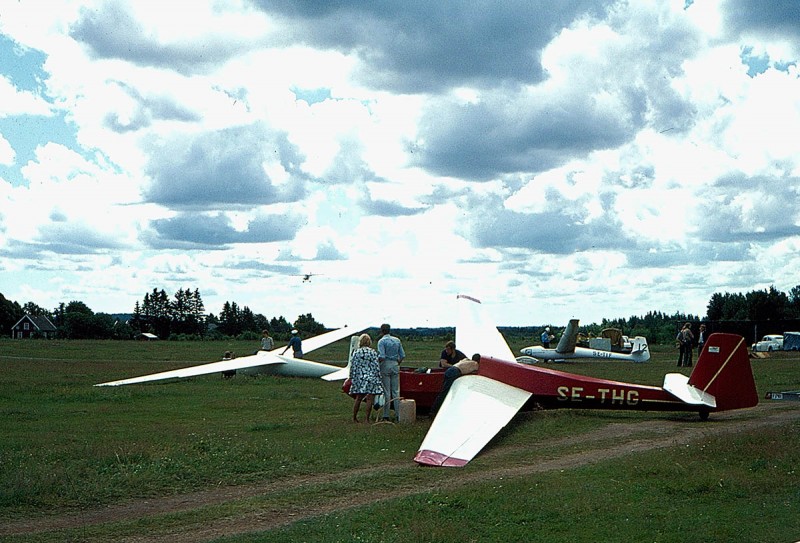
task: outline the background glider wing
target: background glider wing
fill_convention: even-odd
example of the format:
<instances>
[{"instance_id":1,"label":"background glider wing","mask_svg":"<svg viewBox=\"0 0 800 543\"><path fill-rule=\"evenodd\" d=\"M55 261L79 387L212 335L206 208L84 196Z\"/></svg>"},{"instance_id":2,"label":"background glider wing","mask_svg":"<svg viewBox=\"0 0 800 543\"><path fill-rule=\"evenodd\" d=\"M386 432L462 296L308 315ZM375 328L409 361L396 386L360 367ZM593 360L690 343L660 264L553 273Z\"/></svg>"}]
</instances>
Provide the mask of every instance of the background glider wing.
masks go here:
<instances>
[{"instance_id":1,"label":"background glider wing","mask_svg":"<svg viewBox=\"0 0 800 543\"><path fill-rule=\"evenodd\" d=\"M183 378L202 375L219 372L230 371L252 367L274 364L286 364L286 360L265 351L260 351L255 355L210 363L137 377L102 383L94 386L116 386L141 383L176 378Z\"/></svg>"},{"instance_id":2,"label":"background glider wing","mask_svg":"<svg viewBox=\"0 0 800 543\"><path fill-rule=\"evenodd\" d=\"M195 366L126 379L102 383L94 386L117 386L169 379L190 377L220 372L237 370L270 365L291 363L295 359L289 354L284 355L280 354L285 350L285 346L269 351L259 351L254 355ZM304 340L302 345L304 353L308 353L356 333L364 328L343 327ZM336 368L332 366L331 373L336 372Z\"/></svg>"},{"instance_id":3,"label":"background glider wing","mask_svg":"<svg viewBox=\"0 0 800 543\"><path fill-rule=\"evenodd\" d=\"M337 329L315 336L302 340L302 349L304 354L308 353L332 343L365 330L368 326L358 325L361 327L353 327L347 326ZM279 355L285 350L285 346L274 349L269 353ZM290 348L283 356L288 358L292 358L291 354L292 350Z\"/></svg>"},{"instance_id":4,"label":"background glider wing","mask_svg":"<svg viewBox=\"0 0 800 543\"><path fill-rule=\"evenodd\" d=\"M456 380L453 384L414 459L417 463L438 466L464 466L507 424L530 397L531 393L495 380L477 375L466 375Z\"/></svg>"}]
</instances>

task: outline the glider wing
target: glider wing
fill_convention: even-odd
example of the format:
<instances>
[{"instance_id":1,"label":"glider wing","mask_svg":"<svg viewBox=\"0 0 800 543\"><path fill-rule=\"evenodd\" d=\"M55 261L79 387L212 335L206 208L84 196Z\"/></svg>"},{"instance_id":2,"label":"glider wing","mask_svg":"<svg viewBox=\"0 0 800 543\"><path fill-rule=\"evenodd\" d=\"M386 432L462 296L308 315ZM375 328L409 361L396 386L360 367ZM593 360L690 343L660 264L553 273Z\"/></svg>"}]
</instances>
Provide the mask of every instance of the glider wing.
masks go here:
<instances>
[{"instance_id":1,"label":"glider wing","mask_svg":"<svg viewBox=\"0 0 800 543\"><path fill-rule=\"evenodd\" d=\"M137 377L102 383L94 386L116 386L141 383L176 378L184 378L214 373L238 370L263 366L283 364L290 364L295 360L292 355L282 354L286 347L280 347L271 351L259 351L253 355L168 371ZM303 340L303 351L307 353L325 346L355 333L366 328L343 327ZM331 366L331 374L340 370L336 366Z\"/></svg>"},{"instance_id":2,"label":"glider wing","mask_svg":"<svg viewBox=\"0 0 800 543\"><path fill-rule=\"evenodd\" d=\"M414 459L417 463L436 466L462 466L469 462L513 417L531 396L530 392L478 375L466 375L456 380L453 384Z\"/></svg>"},{"instance_id":3,"label":"glider wing","mask_svg":"<svg viewBox=\"0 0 800 543\"><path fill-rule=\"evenodd\" d=\"M141 383L176 378L185 378L219 372L234 371L240 369L273 364L287 364L286 360L269 352L261 351L254 355L184 368L137 377L102 383L94 386L116 386Z\"/></svg>"}]
</instances>

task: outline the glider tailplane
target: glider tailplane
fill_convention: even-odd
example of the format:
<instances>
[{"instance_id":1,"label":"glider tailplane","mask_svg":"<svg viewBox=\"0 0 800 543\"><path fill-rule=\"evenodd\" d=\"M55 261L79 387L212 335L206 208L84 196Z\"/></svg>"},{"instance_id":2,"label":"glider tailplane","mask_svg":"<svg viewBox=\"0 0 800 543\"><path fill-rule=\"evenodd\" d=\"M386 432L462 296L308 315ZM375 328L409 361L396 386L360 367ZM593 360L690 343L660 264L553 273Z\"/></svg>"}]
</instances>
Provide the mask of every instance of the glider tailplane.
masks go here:
<instances>
[{"instance_id":1,"label":"glider tailplane","mask_svg":"<svg viewBox=\"0 0 800 543\"><path fill-rule=\"evenodd\" d=\"M734 334L715 333L709 336L688 381L689 385L702 392L713 396L716 402L716 411L720 411L752 407L758 405L758 396L744 338Z\"/></svg>"},{"instance_id":2,"label":"glider tailplane","mask_svg":"<svg viewBox=\"0 0 800 543\"><path fill-rule=\"evenodd\" d=\"M340 369L329 374L322 376L322 379L327 381L344 380L350 377L350 371L353 354L359 347L359 342L360 336L354 334L351 338L348 357L347 365Z\"/></svg>"}]
</instances>

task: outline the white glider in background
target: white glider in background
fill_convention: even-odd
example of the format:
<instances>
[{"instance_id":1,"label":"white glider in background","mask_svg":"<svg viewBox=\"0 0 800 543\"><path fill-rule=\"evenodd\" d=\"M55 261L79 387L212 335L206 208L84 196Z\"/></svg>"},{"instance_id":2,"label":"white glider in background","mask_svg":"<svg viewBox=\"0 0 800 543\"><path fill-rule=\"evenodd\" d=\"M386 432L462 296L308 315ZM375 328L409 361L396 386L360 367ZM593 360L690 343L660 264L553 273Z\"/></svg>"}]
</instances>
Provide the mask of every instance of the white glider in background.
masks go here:
<instances>
[{"instance_id":1,"label":"white glider in background","mask_svg":"<svg viewBox=\"0 0 800 543\"><path fill-rule=\"evenodd\" d=\"M631 340L632 349L629 354L581 347L577 346L578 325L579 319L571 319L568 324L556 348L548 349L541 346L532 346L521 349L521 353L528 357L532 357L538 360L557 361L580 359L598 359L631 361L639 363L649 361L650 354L646 338L639 335ZM524 358L520 357L518 361L528 363Z\"/></svg>"},{"instance_id":2,"label":"white glider in background","mask_svg":"<svg viewBox=\"0 0 800 543\"><path fill-rule=\"evenodd\" d=\"M230 359L137 377L101 383L94 386L118 386L170 379L176 379L222 372L242 372L250 375L263 374L298 377L322 378L328 380L346 379L349 374L349 356L347 368L298 358L281 354L285 347L280 347L269 351L259 351L253 355ZM364 330L367 326L359 327L343 327L304 340L302 345L304 353L308 353Z\"/></svg>"}]
</instances>

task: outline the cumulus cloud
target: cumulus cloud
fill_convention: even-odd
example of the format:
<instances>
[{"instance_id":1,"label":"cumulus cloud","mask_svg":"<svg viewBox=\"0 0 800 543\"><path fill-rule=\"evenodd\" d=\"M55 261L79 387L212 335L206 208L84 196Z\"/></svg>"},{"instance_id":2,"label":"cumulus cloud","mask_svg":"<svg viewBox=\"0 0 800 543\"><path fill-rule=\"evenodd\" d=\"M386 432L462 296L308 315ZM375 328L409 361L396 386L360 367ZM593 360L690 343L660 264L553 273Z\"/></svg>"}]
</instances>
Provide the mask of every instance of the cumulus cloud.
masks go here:
<instances>
[{"instance_id":1,"label":"cumulus cloud","mask_svg":"<svg viewBox=\"0 0 800 543\"><path fill-rule=\"evenodd\" d=\"M292 240L301 223L299 217L286 215L278 216L262 216L249 221L244 230L237 230L228 216L222 213L209 214L205 213L182 213L170 219L158 219L151 222L152 231L144 235L145 241L155 248L198 249L225 249L229 244L242 243L265 243Z\"/></svg>"},{"instance_id":2,"label":"cumulus cloud","mask_svg":"<svg viewBox=\"0 0 800 543\"><path fill-rule=\"evenodd\" d=\"M195 71L203 71L230 58L243 50L245 45L233 35L223 36L207 35L195 41L168 41L160 39L158 35L144 26L132 11L132 4L115 1L101 3L99 7L93 9L87 8L81 10L80 18L70 28L70 37L85 45L94 57L126 60L138 65L166 68L188 73ZM174 9L178 6L164 6L168 9ZM113 28L114 32L109 32L108 28ZM171 16L180 16L179 12Z\"/></svg>"},{"instance_id":3,"label":"cumulus cloud","mask_svg":"<svg viewBox=\"0 0 800 543\"><path fill-rule=\"evenodd\" d=\"M303 184L307 177L298 167L302 159L284 134L270 133L260 123L201 134L188 140L173 140L153 149L148 169L153 182L145 191L146 201L176 208L192 208L219 209L231 205L251 206L296 201L306 192ZM290 177L287 181L277 183L266 173L265 164L275 164Z\"/></svg>"},{"instance_id":4,"label":"cumulus cloud","mask_svg":"<svg viewBox=\"0 0 800 543\"><path fill-rule=\"evenodd\" d=\"M472 3L411 1L398 4L355 2L199 2L186 6L100 0L41 11L16 2L4 9L0 58L13 58L21 67L0 63L0 253L4 258L0 290L12 294L25 270L65 268L53 293L91 295L96 284L99 302L121 299L130 288L194 281L210 298L245 300L266 289L285 313L305 313L316 303L325 322L341 314L342 299L401 307L409 324L418 316L447 322L446 301L453 292L488 291L514 322L569 317L577 303L587 323L606 308L617 316L653 309L700 312L715 289L795 286L800 217L794 205L800 194L800 123L796 2L741 0L718 2L621 2L610 0L521 1ZM274 276L300 274L298 263L312 262L321 280L286 294ZM542 291L567 293L542 308L531 303ZM396 292L425 292L425 301L393 303ZM607 286L586 300L569 293L587 293L586 284ZM680 301L670 294L687 283ZM110 275L132 278L121 286Z\"/></svg>"}]
</instances>

